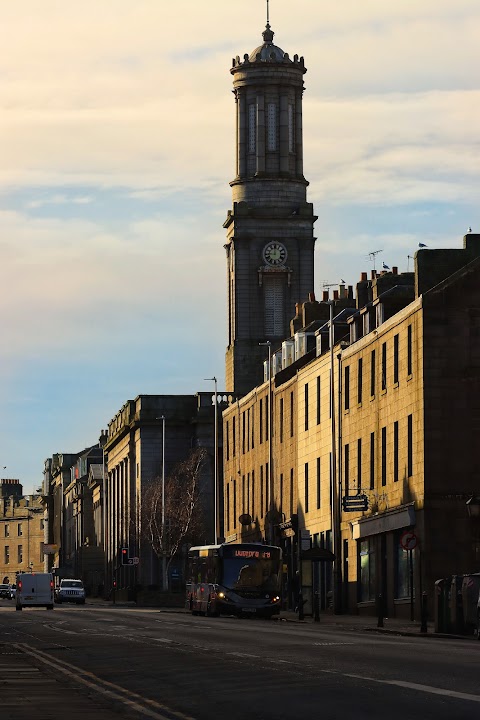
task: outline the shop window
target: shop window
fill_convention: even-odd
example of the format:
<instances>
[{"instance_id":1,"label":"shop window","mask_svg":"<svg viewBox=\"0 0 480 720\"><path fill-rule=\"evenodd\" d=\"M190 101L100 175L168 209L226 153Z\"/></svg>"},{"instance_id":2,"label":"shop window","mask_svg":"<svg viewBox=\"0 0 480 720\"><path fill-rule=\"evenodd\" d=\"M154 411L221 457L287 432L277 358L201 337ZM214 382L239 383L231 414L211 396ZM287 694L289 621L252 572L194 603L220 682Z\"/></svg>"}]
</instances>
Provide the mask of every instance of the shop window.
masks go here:
<instances>
[{"instance_id":1,"label":"shop window","mask_svg":"<svg viewBox=\"0 0 480 720\"><path fill-rule=\"evenodd\" d=\"M374 538L368 538L358 543L359 560L358 564L359 570L359 580L358 584L359 592L359 601L362 602L370 601L375 599L375 553Z\"/></svg>"},{"instance_id":2,"label":"shop window","mask_svg":"<svg viewBox=\"0 0 480 720\"><path fill-rule=\"evenodd\" d=\"M395 597L399 599L411 597L411 587L410 583L411 579L410 566L410 552L403 549L400 542L404 529L395 534L395 545L396 549L395 558ZM415 571L415 550L412 551L412 560L413 574Z\"/></svg>"}]
</instances>

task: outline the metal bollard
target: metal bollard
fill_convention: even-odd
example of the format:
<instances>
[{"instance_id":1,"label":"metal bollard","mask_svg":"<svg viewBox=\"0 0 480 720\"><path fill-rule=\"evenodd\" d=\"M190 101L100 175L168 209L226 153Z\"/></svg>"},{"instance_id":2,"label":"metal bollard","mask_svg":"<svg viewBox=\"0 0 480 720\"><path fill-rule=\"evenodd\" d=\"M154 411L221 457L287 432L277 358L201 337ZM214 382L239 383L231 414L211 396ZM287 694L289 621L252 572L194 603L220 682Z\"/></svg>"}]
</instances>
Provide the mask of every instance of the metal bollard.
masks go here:
<instances>
[{"instance_id":1,"label":"metal bollard","mask_svg":"<svg viewBox=\"0 0 480 720\"><path fill-rule=\"evenodd\" d=\"M377 617L378 615L377 623L377 627L384 627L384 618L383 597L380 593L377 597Z\"/></svg>"},{"instance_id":2,"label":"metal bollard","mask_svg":"<svg viewBox=\"0 0 480 720\"><path fill-rule=\"evenodd\" d=\"M427 633L428 602L428 597L426 591L422 592L421 605L421 623L420 632Z\"/></svg>"},{"instance_id":3,"label":"metal bollard","mask_svg":"<svg viewBox=\"0 0 480 720\"><path fill-rule=\"evenodd\" d=\"M316 622L320 622L320 596L318 591L315 591L314 596L314 621Z\"/></svg>"}]
</instances>

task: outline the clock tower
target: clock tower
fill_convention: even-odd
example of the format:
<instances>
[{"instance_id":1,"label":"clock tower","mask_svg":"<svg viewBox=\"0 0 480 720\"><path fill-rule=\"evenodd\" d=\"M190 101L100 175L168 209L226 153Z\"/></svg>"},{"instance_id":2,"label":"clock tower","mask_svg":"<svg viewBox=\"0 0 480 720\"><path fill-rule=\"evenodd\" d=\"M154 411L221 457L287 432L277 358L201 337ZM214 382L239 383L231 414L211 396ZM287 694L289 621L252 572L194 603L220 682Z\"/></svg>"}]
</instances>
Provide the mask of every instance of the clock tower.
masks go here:
<instances>
[{"instance_id":1,"label":"clock tower","mask_svg":"<svg viewBox=\"0 0 480 720\"><path fill-rule=\"evenodd\" d=\"M307 182L303 174L302 97L304 88L303 77L306 71L303 57L290 56L273 43L274 34L267 19L262 44L241 60L238 56L232 61L232 69L236 114L236 176L231 182L233 205L225 220L228 290L228 345L226 355L226 390L243 395L263 381L263 362L266 357L265 347L260 347L259 343L271 342L273 352L289 334L289 323L295 312L295 303L304 301L314 289L314 244L313 227L315 220L312 204L306 201Z\"/></svg>"}]
</instances>

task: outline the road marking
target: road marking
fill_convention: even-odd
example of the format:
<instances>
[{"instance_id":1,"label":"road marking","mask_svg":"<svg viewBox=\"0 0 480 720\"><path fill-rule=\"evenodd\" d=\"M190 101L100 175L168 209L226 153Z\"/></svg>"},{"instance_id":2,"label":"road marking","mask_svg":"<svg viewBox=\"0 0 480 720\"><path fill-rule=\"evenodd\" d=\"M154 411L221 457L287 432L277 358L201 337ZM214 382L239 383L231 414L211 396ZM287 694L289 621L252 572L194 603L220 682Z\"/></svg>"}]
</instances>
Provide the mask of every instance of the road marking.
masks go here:
<instances>
[{"instance_id":1,"label":"road marking","mask_svg":"<svg viewBox=\"0 0 480 720\"><path fill-rule=\"evenodd\" d=\"M322 642L318 643L313 643L314 646L335 646L350 645L354 645L357 643L351 642Z\"/></svg>"},{"instance_id":2,"label":"road marking","mask_svg":"<svg viewBox=\"0 0 480 720\"><path fill-rule=\"evenodd\" d=\"M258 656L253 654L237 652L230 652L225 654L232 656L240 657L257 658Z\"/></svg>"},{"instance_id":3,"label":"road marking","mask_svg":"<svg viewBox=\"0 0 480 720\"><path fill-rule=\"evenodd\" d=\"M162 638L150 638L157 642L167 643L171 643L174 642L170 639Z\"/></svg>"},{"instance_id":4,"label":"road marking","mask_svg":"<svg viewBox=\"0 0 480 720\"><path fill-rule=\"evenodd\" d=\"M350 673L339 673L345 677L350 677L356 679L383 684L396 686L408 689L411 689L431 694L447 696L458 699L474 701L475 702L480 703L480 695L476 695L435 687L399 680L391 680L374 678Z\"/></svg>"},{"instance_id":5,"label":"road marking","mask_svg":"<svg viewBox=\"0 0 480 720\"><path fill-rule=\"evenodd\" d=\"M138 694L101 678L86 670L62 660L55 658L40 650L23 643L18 643L14 646L26 654L61 672L77 682L82 683L93 690L122 703L136 712L142 713L156 720L172 720L172 717L181 720L196 720L192 716L186 715Z\"/></svg>"}]
</instances>

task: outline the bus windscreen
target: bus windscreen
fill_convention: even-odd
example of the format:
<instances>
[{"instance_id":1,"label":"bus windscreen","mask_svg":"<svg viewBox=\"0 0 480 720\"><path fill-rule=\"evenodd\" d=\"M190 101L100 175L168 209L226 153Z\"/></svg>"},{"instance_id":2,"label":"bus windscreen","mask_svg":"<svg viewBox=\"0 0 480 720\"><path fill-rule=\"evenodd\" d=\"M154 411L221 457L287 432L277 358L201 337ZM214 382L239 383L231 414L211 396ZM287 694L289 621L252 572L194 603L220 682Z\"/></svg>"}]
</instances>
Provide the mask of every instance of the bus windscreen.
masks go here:
<instances>
[{"instance_id":1,"label":"bus windscreen","mask_svg":"<svg viewBox=\"0 0 480 720\"><path fill-rule=\"evenodd\" d=\"M223 584L228 588L234 590L241 590L256 589L263 592L276 593L278 589L278 575L280 568L280 551L276 548L261 548L257 550L237 548L233 547L224 547L223 560Z\"/></svg>"}]
</instances>

